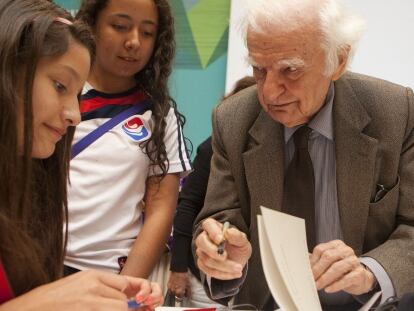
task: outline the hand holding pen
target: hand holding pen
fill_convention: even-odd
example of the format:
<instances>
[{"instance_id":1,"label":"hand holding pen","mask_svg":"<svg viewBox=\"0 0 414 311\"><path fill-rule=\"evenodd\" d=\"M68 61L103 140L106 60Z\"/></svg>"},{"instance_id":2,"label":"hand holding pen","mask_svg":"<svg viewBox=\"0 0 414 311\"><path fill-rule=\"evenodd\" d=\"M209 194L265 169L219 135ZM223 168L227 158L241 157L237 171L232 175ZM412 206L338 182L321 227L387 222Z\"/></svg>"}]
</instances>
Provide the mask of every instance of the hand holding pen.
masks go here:
<instances>
[{"instance_id":1,"label":"hand holding pen","mask_svg":"<svg viewBox=\"0 0 414 311\"><path fill-rule=\"evenodd\" d=\"M199 234L195 240L197 260L197 264L201 271L212 277L223 280L230 280L242 277L242 271L251 255L251 245L247 238L246 234L234 227L230 227L230 223L221 223L212 218L209 218L203 221L202 226L203 231Z\"/></svg>"},{"instance_id":2,"label":"hand holding pen","mask_svg":"<svg viewBox=\"0 0 414 311\"><path fill-rule=\"evenodd\" d=\"M222 255L224 252L226 244L226 239L225 235L227 230L229 227L230 223L227 221L226 221L223 226L222 231L223 238L219 245L218 246L217 253L220 255Z\"/></svg>"}]
</instances>

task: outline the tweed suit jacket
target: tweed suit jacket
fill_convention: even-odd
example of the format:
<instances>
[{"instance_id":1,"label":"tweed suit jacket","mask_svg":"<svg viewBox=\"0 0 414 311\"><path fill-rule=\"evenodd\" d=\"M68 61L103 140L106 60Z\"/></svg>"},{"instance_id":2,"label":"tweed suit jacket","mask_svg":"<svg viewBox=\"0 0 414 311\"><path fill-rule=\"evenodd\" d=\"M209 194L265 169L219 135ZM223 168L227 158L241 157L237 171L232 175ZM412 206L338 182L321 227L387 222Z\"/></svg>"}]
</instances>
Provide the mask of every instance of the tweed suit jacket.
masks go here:
<instances>
[{"instance_id":1,"label":"tweed suit jacket","mask_svg":"<svg viewBox=\"0 0 414 311\"><path fill-rule=\"evenodd\" d=\"M382 265L390 277L398 296L414 289L414 96L411 89L378 79L348 72L334 83L335 93L333 108L334 136L335 144L338 205L344 242L355 250L356 254L373 257ZM284 178L284 144L283 125L273 120L262 109L257 98L255 86L238 93L216 106L213 113L213 154L208 188L204 206L195 223L195 238L200 230L200 222L207 217L212 217L220 221L228 221L247 234L252 245L253 252L249 262L247 276L235 299L235 303L252 303L261 309L271 296L265 280L261 263L258 239L257 216L261 205L276 210L281 210ZM377 184L383 184L388 191L382 199L373 204Z\"/></svg>"}]
</instances>

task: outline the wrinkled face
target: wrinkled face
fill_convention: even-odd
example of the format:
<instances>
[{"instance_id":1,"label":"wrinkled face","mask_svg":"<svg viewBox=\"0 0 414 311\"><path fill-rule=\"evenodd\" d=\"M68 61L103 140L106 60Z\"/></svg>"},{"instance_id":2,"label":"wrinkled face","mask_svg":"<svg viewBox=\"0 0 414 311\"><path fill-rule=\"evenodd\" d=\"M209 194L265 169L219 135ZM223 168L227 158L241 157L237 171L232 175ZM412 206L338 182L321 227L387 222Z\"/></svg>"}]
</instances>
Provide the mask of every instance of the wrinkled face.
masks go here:
<instances>
[{"instance_id":1,"label":"wrinkled face","mask_svg":"<svg viewBox=\"0 0 414 311\"><path fill-rule=\"evenodd\" d=\"M265 111L275 120L288 127L292 127L308 122L319 110L322 106L331 81L340 77L339 69L333 74L328 76L324 74L326 60L324 51L320 46L320 38L315 31L309 31L309 26L288 32L284 32L273 29L265 33L253 33L250 29L247 34L247 43L249 54L249 60L253 68L253 73L257 81L257 90L260 103Z\"/></svg>"},{"instance_id":2,"label":"wrinkled face","mask_svg":"<svg viewBox=\"0 0 414 311\"><path fill-rule=\"evenodd\" d=\"M96 24L94 30L97 42L96 61L93 69L93 73L99 80L104 79L106 84L114 84L119 85L122 81L127 86L135 86L134 75L142 70L151 58L154 48L157 35L158 23L158 12L153 0L109 0L105 8L98 13Z\"/></svg>"},{"instance_id":3,"label":"wrinkled face","mask_svg":"<svg viewBox=\"0 0 414 311\"><path fill-rule=\"evenodd\" d=\"M70 44L69 48L63 55L55 57L44 57L39 60L34 78L32 98L33 114L33 142L32 157L41 159L46 158L52 155L55 149L56 144L66 132L68 127L77 125L80 121L79 103L77 97L81 90L88 76L90 67L90 55L87 49L78 43L74 41ZM19 133L19 141L23 142L23 133Z\"/></svg>"}]
</instances>

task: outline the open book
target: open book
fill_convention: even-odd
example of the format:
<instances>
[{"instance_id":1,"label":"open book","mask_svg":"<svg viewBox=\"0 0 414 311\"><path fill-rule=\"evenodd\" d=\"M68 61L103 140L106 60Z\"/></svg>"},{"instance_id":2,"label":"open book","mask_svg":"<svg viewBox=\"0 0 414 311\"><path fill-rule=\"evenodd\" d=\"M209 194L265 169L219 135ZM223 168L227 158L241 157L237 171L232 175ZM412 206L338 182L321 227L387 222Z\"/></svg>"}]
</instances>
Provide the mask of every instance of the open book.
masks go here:
<instances>
[{"instance_id":1,"label":"open book","mask_svg":"<svg viewBox=\"0 0 414 311\"><path fill-rule=\"evenodd\" d=\"M274 298L281 310L286 311L320 311L322 310L310 265L306 239L306 232L304 219L299 218L263 207L261 207L262 215L258 215L259 244L262 264L268 286ZM358 311L368 311L375 303L381 295L381 290L372 296Z\"/></svg>"},{"instance_id":2,"label":"open book","mask_svg":"<svg viewBox=\"0 0 414 311\"><path fill-rule=\"evenodd\" d=\"M262 215L257 215L258 219L259 241L262 264L268 286L274 298L281 310L286 311L306 310L309 311L322 311L317 292L310 265L306 239L306 234L305 223L303 219L292 216L263 207L261 208Z\"/></svg>"}]
</instances>

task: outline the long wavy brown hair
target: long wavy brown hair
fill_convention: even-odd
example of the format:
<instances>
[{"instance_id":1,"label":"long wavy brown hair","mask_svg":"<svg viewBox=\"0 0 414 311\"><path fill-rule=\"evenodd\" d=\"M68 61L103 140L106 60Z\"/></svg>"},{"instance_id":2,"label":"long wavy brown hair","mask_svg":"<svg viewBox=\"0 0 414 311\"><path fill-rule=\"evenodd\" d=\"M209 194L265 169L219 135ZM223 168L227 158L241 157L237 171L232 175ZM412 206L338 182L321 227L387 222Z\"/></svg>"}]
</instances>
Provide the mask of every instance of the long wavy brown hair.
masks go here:
<instances>
[{"instance_id":1,"label":"long wavy brown hair","mask_svg":"<svg viewBox=\"0 0 414 311\"><path fill-rule=\"evenodd\" d=\"M161 176L165 176L168 170L169 165L164 140L166 124L165 119L170 108L173 107L176 113L180 126L183 127L185 122L184 116L178 112L176 104L169 94L168 83L168 79L172 70L172 65L175 53L175 40L174 21L170 5L168 0L153 0L158 10L158 29L157 36L152 57L144 68L139 72L135 76L138 85L140 85L144 91L150 95L153 102L153 110L154 124L153 133L150 139L143 144L152 166L159 166L162 172ZM99 14L106 6L109 0L83 0L76 16L76 18L86 22L93 30Z\"/></svg>"},{"instance_id":2,"label":"long wavy brown hair","mask_svg":"<svg viewBox=\"0 0 414 311\"><path fill-rule=\"evenodd\" d=\"M74 130L70 128L67 135L57 144L54 154L48 159L33 159L31 155L33 140L33 115L37 112L32 110L32 90L37 64L42 57L63 55L68 49L71 41L76 40L88 49L92 58L94 51L94 42L88 26L80 22L69 25L56 21L55 17L63 17L71 21L71 15L48 0L1 0L0 6L0 161L0 259L5 269L15 295L19 295L28 291L35 287L57 279L62 275L64 253L66 238L63 232L63 226L67 219L67 195L66 191L70 148ZM20 126L25 137L22 146L17 134ZM23 114L23 124L18 124L21 114Z\"/></svg>"}]
</instances>

